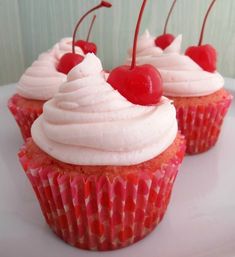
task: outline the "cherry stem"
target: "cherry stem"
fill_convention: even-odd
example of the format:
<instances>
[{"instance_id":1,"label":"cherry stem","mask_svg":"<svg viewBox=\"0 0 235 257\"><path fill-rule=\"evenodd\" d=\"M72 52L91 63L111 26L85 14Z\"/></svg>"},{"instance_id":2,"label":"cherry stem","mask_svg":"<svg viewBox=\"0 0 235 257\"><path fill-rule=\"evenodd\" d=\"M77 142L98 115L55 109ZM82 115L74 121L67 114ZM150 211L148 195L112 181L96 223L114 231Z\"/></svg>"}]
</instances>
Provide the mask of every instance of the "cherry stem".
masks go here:
<instances>
[{"instance_id":1,"label":"cherry stem","mask_svg":"<svg viewBox=\"0 0 235 257\"><path fill-rule=\"evenodd\" d=\"M132 56L131 70L136 66L136 54L137 46L137 42L140 26L141 21L147 0L143 0L143 1L140 12L139 14L137 23L135 31L133 47Z\"/></svg>"},{"instance_id":2,"label":"cherry stem","mask_svg":"<svg viewBox=\"0 0 235 257\"><path fill-rule=\"evenodd\" d=\"M173 10L177 0L174 0L172 4L168 14L166 20L164 28L163 34L166 34L168 22L169 22L169 19Z\"/></svg>"},{"instance_id":3,"label":"cherry stem","mask_svg":"<svg viewBox=\"0 0 235 257\"><path fill-rule=\"evenodd\" d=\"M86 42L88 42L90 37L91 31L93 27L96 17L96 15L94 15L89 28L88 34L86 40Z\"/></svg>"},{"instance_id":4,"label":"cherry stem","mask_svg":"<svg viewBox=\"0 0 235 257\"><path fill-rule=\"evenodd\" d=\"M105 1L101 1L101 3L91 9L84 14L77 23L74 30L73 34L72 47L72 53L75 53L75 43L76 33L78 28L86 16L88 15L92 12L98 9L103 7L110 8L112 6L109 2Z\"/></svg>"},{"instance_id":5,"label":"cherry stem","mask_svg":"<svg viewBox=\"0 0 235 257\"><path fill-rule=\"evenodd\" d=\"M207 19L208 16L213 6L216 1L217 0L213 0L210 5L204 18L204 19L200 35L200 37L199 41L198 46L201 46L203 39L204 31Z\"/></svg>"}]
</instances>

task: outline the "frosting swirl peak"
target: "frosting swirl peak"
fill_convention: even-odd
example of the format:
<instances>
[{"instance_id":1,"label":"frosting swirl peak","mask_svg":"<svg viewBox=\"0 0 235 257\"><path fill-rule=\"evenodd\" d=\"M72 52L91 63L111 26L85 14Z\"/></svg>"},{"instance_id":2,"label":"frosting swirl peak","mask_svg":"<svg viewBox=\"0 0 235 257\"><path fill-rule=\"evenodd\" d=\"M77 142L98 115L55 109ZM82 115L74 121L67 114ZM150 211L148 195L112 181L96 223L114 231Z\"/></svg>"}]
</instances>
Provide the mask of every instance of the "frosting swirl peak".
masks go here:
<instances>
[{"instance_id":1,"label":"frosting swirl peak","mask_svg":"<svg viewBox=\"0 0 235 257\"><path fill-rule=\"evenodd\" d=\"M67 38L63 38L57 43L53 46L52 51L54 54L57 60L59 60L63 55L72 51L72 38L70 37L65 37ZM82 49L80 47L76 46L75 47L75 51L77 54L84 55L84 53Z\"/></svg>"},{"instance_id":2,"label":"frosting swirl peak","mask_svg":"<svg viewBox=\"0 0 235 257\"><path fill-rule=\"evenodd\" d=\"M128 101L108 84L105 79L104 74L100 60L93 54L87 54L83 62L72 69L68 75L67 81L61 86L59 91L54 98L48 101L44 106L43 115L38 118L32 127L32 136L37 145L43 150L53 157L61 161L72 164L89 165L133 165L150 159L156 156L162 152L174 141L177 131L177 126L175 109L169 100L163 97L158 106L141 106L133 104Z\"/></svg>"},{"instance_id":3,"label":"frosting swirl peak","mask_svg":"<svg viewBox=\"0 0 235 257\"><path fill-rule=\"evenodd\" d=\"M158 47L154 45L154 39L147 30L140 38L138 42L137 57L137 64L139 65L148 64L152 65L159 70L163 80L163 85L164 95L168 96L181 97L192 97L203 96L211 94L223 87L224 81L221 75L217 72L212 73L205 71L196 63L189 57L180 53L182 39L182 35L177 36L171 44L167 48L163 50ZM129 52L129 57L127 63L130 64L131 60L130 50Z\"/></svg>"},{"instance_id":4,"label":"frosting swirl peak","mask_svg":"<svg viewBox=\"0 0 235 257\"><path fill-rule=\"evenodd\" d=\"M22 96L29 99L42 100L47 100L54 96L58 90L59 85L61 85L66 79L66 75L57 71L56 67L57 63L57 60L53 54L49 51L40 55L36 61L27 69L21 77L17 85L17 92Z\"/></svg>"},{"instance_id":5,"label":"frosting swirl peak","mask_svg":"<svg viewBox=\"0 0 235 257\"><path fill-rule=\"evenodd\" d=\"M42 100L47 100L53 97L58 91L59 86L66 81L66 75L62 73L57 71L57 66L60 59L64 54L72 51L72 43L71 45L72 38L63 38L50 50L46 52L41 54L38 58L24 73L21 77L17 85L17 90L18 94L24 97L29 99ZM84 54L80 47L75 47L75 51L79 54L84 55Z\"/></svg>"}]
</instances>

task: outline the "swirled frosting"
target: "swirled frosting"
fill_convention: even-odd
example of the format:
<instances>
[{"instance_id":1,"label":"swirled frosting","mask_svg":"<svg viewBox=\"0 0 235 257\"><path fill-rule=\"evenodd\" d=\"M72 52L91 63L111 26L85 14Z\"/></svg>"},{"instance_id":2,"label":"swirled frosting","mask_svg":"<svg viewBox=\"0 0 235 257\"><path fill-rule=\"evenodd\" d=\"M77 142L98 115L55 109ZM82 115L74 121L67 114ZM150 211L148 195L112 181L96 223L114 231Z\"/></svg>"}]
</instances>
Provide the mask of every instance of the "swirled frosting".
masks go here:
<instances>
[{"instance_id":1,"label":"swirled frosting","mask_svg":"<svg viewBox=\"0 0 235 257\"><path fill-rule=\"evenodd\" d=\"M177 133L176 111L169 99L162 97L161 102L156 106L142 106L133 104L125 99L119 92L113 89L111 85L106 82L100 60L93 54L87 54L83 62L72 69L68 75L67 80L60 88L58 93L50 100L44 104L43 113L34 123L31 130L34 142L43 150L51 156L65 163L84 165L131 165L140 163L148 160L158 155L171 145L175 138Z\"/></svg>"},{"instance_id":2,"label":"swirled frosting","mask_svg":"<svg viewBox=\"0 0 235 257\"><path fill-rule=\"evenodd\" d=\"M47 100L54 96L57 91L59 86L66 80L66 75L57 71L56 68L57 61L55 57L50 53L52 52L48 52L40 55L38 59L27 69L20 79L17 85L17 92L22 96L29 99L42 100Z\"/></svg>"},{"instance_id":3,"label":"swirled frosting","mask_svg":"<svg viewBox=\"0 0 235 257\"><path fill-rule=\"evenodd\" d=\"M64 38L58 43L50 50L40 55L36 61L27 69L21 77L17 85L17 93L22 96L28 99L43 100L47 100L53 97L58 91L59 86L66 81L66 75L57 71L57 68L56 68L61 57L63 55L67 52L71 52L71 44L72 38ZM75 47L76 52L83 55L82 51L79 47Z\"/></svg>"},{"instance_id":4,"label":"swirled frosting","mask_svg":"<svg viewBox=\"0 0 235 257\"><path fill-rule=\"evenodd\" d=\"M144 64L150 64L157 68L162 76L163 82L164 95L168 96L185 97L192 97L203 96L211 94L223 87L224 83L223 77L217 72L212 73L205 71L196 63L192 59L187 56L180 53L182 37L181 35L177 36L170 46L163 50L158 47L154 46L154 39L147 30L140 38L138 42L137 55L137 64L141 65ZM129 64L131 61L131 51L129 51L129 57L127 63Z\"/></svg>"},{"instance_id":5,"label":"swirled frosting","mask_svg":"<svg viewBox=\"0 0 235 257\"><path fill-rule=\"evenodd\" d=\"M72 39L71 37L67 37L62 39L57 43L53 46L52 51L52 52L55 56L58 61L65 53L71 52L72 46ZM80 47L76 46L75 47L75 51L77 54L84 55L84 54L83 50Z\"/></svg>"}]
</instances>

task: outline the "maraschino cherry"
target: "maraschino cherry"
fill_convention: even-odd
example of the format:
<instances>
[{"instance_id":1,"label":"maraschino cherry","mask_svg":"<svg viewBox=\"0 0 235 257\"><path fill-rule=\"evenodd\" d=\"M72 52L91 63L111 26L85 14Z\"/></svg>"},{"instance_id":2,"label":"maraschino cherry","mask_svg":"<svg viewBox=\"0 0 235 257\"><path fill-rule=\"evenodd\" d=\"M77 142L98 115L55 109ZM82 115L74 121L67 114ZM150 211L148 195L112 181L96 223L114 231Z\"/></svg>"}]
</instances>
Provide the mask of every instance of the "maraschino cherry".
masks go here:
<instances>
[{"instance_id":1,"label":"maraschino cherry","mask_svg":"<svg viewBox=\"0 0 235 257\"><path fill-rule=\"evenodd\" d=\"M69 74L68 73L72 68L78 64L83 61L84 57L81 55L75 53L75 43L76 33L79 26L87 15L96 10L103 7L109 8L112 6L109 2L105 1L101 1L101 3L91 9L83 15L77 23L74 30L73 34L72 47L72 51L71 53L67 53L62 56L58 64L57 69L60 73L61 72L65 74Z\"/></svg>"},{"instance_id":2,"label":"maraschino cherry","mask_svg":"<svg viewBox=\"0 0 235 257\"><path fill-rule=\"evenodd\" d=\"M175 38L175 36L166 32L167 31L167 27L169 19L174 8L176 1L177 0L174 0L172 4L168 14L167 17L164 28L163 34L159 36L155 39L155 45L159 47L164 50L166 48L172 43Z\"/></svg>"},{"instance_id":3,"label":"maraschino cherry","mask_svg":"<svg viewBox=\"0 0 235 257\"><path fill-rule=\"evenodd\" d=\"M213 72L216 70L217 54L216 49L211 45L210 44L202 45L202 43L204 32L206 21L209 14L216 0L213 0L210 5L204 18L199 41L198 46L192 46L187 49L185 53L185 55L189 56L192 59L204 70L209 72Z\"/></svg>"},{"instance_id":4,"label":"maraschino cherry","mask_svg":"<svg viewBox=\"0 0 235 257\"><path fill-rule=\"evenodd\" d=\"M75 42L75 46L77 46L79 47L83 50L84 54L91 53L92 53L96 54L97 50L97 47L95 43L91 42L89 42L90 35L94 22L96 18L96 15L94 15L91 23L89 29L88 34L86 40L79 40Z\"/></svg>"},{"instance_id":5,"label":"maraschino cherry","mask_svg":"<svg viewBox=\"0 0 235 257\"><path fill-rule=\"evenodd\" d=\"M143 0L136 27L133 48L132 57L132 61L131 66L126 65L120 66L112 70L108 78L108 83L110 83L114 89L118 90L120 94L124 96L127 100L135 104L142 105L152 105L158 103L162 95L163 90L162 87L162 80L160 74L154 66L147 64L139 66L136 66L136 56L137 40L141 21L144 10L147 0Z\"/></svg>"}]
</instances>

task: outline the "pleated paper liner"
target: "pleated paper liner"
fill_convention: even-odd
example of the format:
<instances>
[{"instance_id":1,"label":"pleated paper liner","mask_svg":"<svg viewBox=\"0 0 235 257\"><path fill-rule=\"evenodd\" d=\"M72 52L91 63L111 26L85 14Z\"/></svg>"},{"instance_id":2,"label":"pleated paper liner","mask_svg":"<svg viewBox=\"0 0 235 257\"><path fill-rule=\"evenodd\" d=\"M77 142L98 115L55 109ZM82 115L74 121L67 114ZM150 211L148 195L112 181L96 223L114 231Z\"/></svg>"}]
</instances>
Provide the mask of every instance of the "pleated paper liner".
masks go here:
<instances>
[{"instance_id":1,"label":"pleated paper liner","mask_svg":"<svg viewBox=\"0 0 235 257\"><path fill-rule=\"evenodd\" d=\"M201 105L184 105L176 101L174 104L176 108L177 114L178 126L181 133L185 136L186 142L186 153L191 154L196 154L204 152L208 150L215 145L219 137L223 122L225 116L231 104L232 99L232 95L228 94L227 95L219 100L219 101Z\"/></svg>"},{"instance_id":2,"label":"pleated paper liner","mask_svg":"<svg viewBox=\"0 0 235 257\"><path fill-rule=\"evenodd\" d=\"M30 137L31 137L31 127L33 123L38 117L42 112L42 108L44 103L44 101L30 100L25 99L19 95L15 94L9 99L8 103L8 107L15 119L21 131L22 136L24 140L25 140Z\"/></svg>"},{"instance_id":3,"label":"pleated paper liner","mask_svg":"<svg viewBox=\"0 0 235 257\"><path fill-rule=\"evenodd\" d=\"M93 250L113 250L127 246L141 239L151 232L156 225L162 220L170 199L172 189L178 170L178 168L183 158L185 150L185 142L183 136L177 135L178 144L175 154L164 162L155 171L146 161L145 169L111 175L80 174L66 170L62 173L48 161L48 167L43 167L36 162L32 163L32 157L28 157L26 153L29 140L19 153L19 159L32 185L40 204L45 220L54 232L67 243L79 248Z\"/></svg>"}]
</instances>

